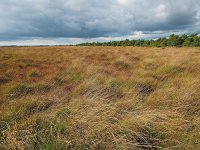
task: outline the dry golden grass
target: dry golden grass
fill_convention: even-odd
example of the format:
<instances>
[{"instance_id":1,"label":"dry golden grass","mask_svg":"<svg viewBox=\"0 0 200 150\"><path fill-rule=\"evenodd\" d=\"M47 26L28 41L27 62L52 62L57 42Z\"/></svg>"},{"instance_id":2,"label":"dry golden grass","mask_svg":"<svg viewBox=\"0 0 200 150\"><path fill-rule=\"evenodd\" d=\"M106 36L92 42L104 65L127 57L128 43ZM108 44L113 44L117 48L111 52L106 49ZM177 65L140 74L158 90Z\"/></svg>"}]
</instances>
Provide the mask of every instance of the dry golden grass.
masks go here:
<instances>
[{"instance_id":1,"label":"dry golden grass","mask_svg":"<svg viewBox=\"0 0 200 150\"><path fill-rule=\"evenodd\" d=\"M200 150L200 48L148 48L126 47L0 47L0 149L4 150L27 149L102 149L127 149L140 150L144 149L153 150L159 149L172 150Z\"/></svg>"}]
</instances>

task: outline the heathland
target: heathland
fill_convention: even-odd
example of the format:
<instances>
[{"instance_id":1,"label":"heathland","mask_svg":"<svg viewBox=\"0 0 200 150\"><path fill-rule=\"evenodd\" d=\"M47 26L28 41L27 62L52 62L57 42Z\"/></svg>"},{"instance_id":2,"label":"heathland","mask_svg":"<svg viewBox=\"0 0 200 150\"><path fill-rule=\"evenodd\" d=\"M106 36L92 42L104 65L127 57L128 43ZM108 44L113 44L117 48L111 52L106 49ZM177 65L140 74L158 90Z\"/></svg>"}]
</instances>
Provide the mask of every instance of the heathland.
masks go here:
<instances>
[{"instance_id":1,"label":"heathland","mask_svg":"<svg viewBox=\"0 0 200 150\"><path fill-rule=\"evenodd\" d=\"M176 48L172 47L158 48L130 47L98 47L59 46L55 47L0 47L0 149L4 150L27 149L64 149L98 149L102 150L111 149L127 149L140 150L144 149L153 150L160 149L173 150L196 150L200 149L200 48Z\"/></svg>"}]
</instances>

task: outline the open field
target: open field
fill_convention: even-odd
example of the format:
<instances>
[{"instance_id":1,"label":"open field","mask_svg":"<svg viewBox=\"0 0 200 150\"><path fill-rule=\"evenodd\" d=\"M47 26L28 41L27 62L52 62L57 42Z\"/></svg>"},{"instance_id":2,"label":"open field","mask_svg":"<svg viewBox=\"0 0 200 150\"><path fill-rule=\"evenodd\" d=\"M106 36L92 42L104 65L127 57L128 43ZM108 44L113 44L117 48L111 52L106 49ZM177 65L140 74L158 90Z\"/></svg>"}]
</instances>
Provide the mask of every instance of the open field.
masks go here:
<instances>
[{"instance_id":1,"label":"open field","mask_svg":"<svg viewBox=\"0 0 200 150\"><path fill-rule=\"evenodd\" d=\"M4 150L25 149L98 149L102 150L109 149L126 149L141 150L145 149L150 150L162 149L171 150L200 150L200 48L150 48L128 47L0 47L0 149Z\"/></svg>"}]
</instances>

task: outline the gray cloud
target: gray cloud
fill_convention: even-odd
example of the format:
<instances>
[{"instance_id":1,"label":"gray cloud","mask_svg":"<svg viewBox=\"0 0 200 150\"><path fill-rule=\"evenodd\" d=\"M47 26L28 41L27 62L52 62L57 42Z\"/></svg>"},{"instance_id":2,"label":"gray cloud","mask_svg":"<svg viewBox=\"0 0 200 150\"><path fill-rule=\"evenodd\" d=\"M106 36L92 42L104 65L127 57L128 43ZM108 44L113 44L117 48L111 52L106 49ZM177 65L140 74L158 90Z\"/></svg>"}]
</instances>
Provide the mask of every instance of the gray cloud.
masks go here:
<instances>
[{"instance_id":1,"label":"gray cloud","mask_svg":"<svg viewBox=\"0 0 200 150\"><path fill-rule=\"evenodd\" d=\"M143 0L65 0L5 0L0 0L0 41L11 39L30 38L36 37L45 38L56 38L60 37L67 38L87 38L110 37L119 37L133 34L137 31L142 31L144 34L158 31L167 32L200 32L199 22L200 24L200 1L198 0Z\"/></svg>"}]
</instances>

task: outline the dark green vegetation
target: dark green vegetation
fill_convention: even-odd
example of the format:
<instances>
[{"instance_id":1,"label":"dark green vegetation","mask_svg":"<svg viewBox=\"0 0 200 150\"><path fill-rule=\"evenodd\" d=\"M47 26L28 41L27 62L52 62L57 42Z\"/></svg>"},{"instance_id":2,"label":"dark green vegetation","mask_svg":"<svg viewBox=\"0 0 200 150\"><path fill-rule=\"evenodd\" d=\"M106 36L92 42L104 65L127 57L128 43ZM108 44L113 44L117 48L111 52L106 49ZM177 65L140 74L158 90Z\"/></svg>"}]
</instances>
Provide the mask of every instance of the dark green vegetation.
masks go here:
<instances>
[{"instance_id":1,"label":"dark green vegetation","mask_svg":"<svg viewBox=\"0 0 200 150\"><path fill-rule=\"evenodd\" d=\"M173 47L196 47L200 46L200 37L196 34L187 35L185 34L181 36L172 34L169 38L160 38L156 40L127 40L129 39L122 41L115 41L109 42L95 43L84 43L78 45L80 46L130 46L153 47L168 47L166 46Z\"/></svg>"},{"instance_id":2,"label":"dark green vegetation","mask_svg":"<svg viewBox=\"0 0 200 150\"><path fill-rule=\"evenodd\" d=\"M0 150L73 150L141 150L200 150L200 145L200 48L180 48L168 47L164 48L118 47L63 47L0 47Z\"/></svg>"}]
</instances>

